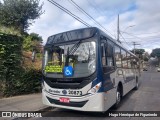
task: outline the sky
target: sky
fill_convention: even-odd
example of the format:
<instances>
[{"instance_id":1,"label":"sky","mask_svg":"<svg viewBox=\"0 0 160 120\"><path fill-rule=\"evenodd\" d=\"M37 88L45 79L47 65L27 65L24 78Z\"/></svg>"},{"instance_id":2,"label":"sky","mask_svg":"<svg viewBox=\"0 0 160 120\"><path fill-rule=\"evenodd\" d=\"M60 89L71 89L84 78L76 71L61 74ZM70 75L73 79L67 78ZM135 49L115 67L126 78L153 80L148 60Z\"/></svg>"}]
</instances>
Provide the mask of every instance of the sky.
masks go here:
<instances>
[{"instance_id":1,"label":"sky","mask_svg":"<svg viewBox=\"0 0 160 120\"><path fill-rule=\"evenodd\" d=\"M123 46L130 50L133 49L133 42L140 44L135 47L137 48L144 48L147 52L151 53L152 49L156 48L160 48L160 6L160 0L72 0L80 6L84 10L104 27L108 31L106 31L95 23L92 19L89 18L75 7L70 0L54 0L59 4L66 8L89 24L94 27L98 27L112 37L112 38L117 39L117 17L119 13L120 25L119 23L121 33L120 36L120 41L122 42ZM59 33L75 29L87 27L76 20L69 15L58 8L46 0L40 0L40 2L44 4L43 6L44 14L41 15L39 19L36 19L32 26L30 26L28 31L29 33L34 32L39 34L43 39L43 44L45 44L49 36Z\"/></svg>"}]
</instances>

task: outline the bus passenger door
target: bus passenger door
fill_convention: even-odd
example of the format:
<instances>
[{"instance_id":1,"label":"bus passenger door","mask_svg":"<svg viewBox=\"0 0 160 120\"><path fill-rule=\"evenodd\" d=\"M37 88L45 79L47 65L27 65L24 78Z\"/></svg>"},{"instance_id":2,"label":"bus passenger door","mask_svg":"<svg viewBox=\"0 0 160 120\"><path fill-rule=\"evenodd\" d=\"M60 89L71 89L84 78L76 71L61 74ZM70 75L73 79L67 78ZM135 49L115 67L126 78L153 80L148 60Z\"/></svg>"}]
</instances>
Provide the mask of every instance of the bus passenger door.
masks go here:
<instances>
[{"instance_id":1,"label":"bus passenger door","mask_svg":"<svg viewBox=\"0 0 160 120\"><path fill-rule=\"evenodd\" d=\"M114 59L113 54L114 56L113 52L113 48L112 44L111 44L107 41L103 41L101 44L101 51L102 59L103 75L103 81L104 91L107 91L113 88L115 83L114 72L115 72Z\"/></svg>"},{"instance_id":2,"label":"bus passenger door","mask_svg":"<svg viewBox=\"0 0 160 120\"><path fill-rule=\"evenodd\" d=\"M104 108L105 110L111 107L116 101L116 93L114 89L113 89L115 86L115 72L114 59L113 48L112 44L111 44L107 41L102 43L101 44L101 50L102 60L103 76L103 82L102 86L103 84L104 96Z\"/></svg>"}]
</instances>

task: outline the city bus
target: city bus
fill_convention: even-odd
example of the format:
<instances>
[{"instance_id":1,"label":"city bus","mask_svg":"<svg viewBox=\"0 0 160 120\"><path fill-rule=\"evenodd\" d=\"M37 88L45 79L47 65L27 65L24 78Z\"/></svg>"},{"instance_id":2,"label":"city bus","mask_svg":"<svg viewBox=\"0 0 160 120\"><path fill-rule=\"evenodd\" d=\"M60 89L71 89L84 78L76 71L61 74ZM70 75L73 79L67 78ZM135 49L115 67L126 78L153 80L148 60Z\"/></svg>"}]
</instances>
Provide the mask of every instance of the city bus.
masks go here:
<instances>
[{"instance_id":1,"label":"city bus","mask_svg":"<svg viewBox=\"0 0 160 120\"><path fill-rule=\"evenodd\" d=\"M112 106L118 107L121 100L123 96L127 94L130 90L134 89L138 89L140 72L139 67L139 59L132 53L128 50L123 47L122 44L113 39L105 33L99 29L95 27L90 27L86 28L78 29L57 34L50 36L45 44L44 49L42 68L43 77L42 80L42 100L45 105L61 108L76 110L81 111L92 111L103 112L108 110Z\"/></svg>"}]
</instances>

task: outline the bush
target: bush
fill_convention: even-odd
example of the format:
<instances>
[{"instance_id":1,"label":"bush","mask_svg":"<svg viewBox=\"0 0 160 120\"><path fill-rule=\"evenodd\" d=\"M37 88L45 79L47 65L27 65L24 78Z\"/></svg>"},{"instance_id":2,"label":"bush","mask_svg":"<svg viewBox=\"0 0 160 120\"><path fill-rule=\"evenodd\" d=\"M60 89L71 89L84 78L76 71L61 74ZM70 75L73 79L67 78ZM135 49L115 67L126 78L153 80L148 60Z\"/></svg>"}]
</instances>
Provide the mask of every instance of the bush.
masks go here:
<instances>
[{"instance_id":1,"label":"bush","mask_svg":"<svg viewBox=\"0 0 160 120\"><path fill-rule=\"evenodd\" d=\"M26 94L35 92L39 92L41 88L40 82L41 76L41 72L40 70L36 70L33 68L32 68L25 70L24 69L22 66L22 52L23 38L16 36L12 35L0 34L0 90L3 94L5 96L10 96L22 94Z\"/></svg>"},{"instance_id":2,"label":"bush","mask_svg":"<svg viewBox=\"0 0 160 120\"><path fill-rule=\"evenodd\" d=\"M18 78L19 72L20 71L22 70L21 64L22 58L22 38L17 36L13 35L0 34L0 82L4 84L2 90L5 91L6 89L10 91L12 88L14 84L14 81Z\"/></svg>"},{"instance_id":3,"label":"bush","mask_svg":"<svg viewBox=\"0 0 160 120\"><path fill-rule=\"evenodd\" d=\"M24 71L19 74L18 79L12 79L12 81L3 83L3 86L5 83L5 85L2 90L3 92L3 96L12 96L25 94L36 93L41 91L41 83L40 81L42 77L41 71L40 70L30 69L31 70Z\"/></svg>"},{"instance_id":4,"label":"bush","mask_svg":"<svg viewBox=\"0 0 160 120\"><path fill-rule=\"evenodd\" d=\"M40 92L41 90L41 86L40 81L42 77L41 71L39 70L32 69L28 70L22 74L19 80L15 81L14 88L15 86L14 91L14 95L23 94L33 93Z\"/></svg>"}]
</instances>

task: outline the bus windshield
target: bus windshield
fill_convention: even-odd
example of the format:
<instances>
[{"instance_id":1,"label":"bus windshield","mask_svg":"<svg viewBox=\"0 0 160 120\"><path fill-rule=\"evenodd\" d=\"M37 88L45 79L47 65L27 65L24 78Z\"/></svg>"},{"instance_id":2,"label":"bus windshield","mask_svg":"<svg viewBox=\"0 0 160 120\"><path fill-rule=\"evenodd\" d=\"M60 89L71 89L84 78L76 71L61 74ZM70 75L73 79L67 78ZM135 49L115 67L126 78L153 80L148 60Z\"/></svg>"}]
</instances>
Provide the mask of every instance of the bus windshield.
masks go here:
<instances>
[{"instance_id":1,"label":"bus windshield","mask_svg":"<svg viewBox=\"0 0 160 120\"><path fill-rule=\"evenodd\" d=\"M93 42L81 42L64 45L54 46L51 48L45 50L44 59L44 66L43 64L44 73L46 77L57 78L62 78L66 77L73 78L85 77L89 76L95 72L96 66L96 46L95 42L91 41ZM66 66L67 68L69 65L72 69L73 74L70 76L65 76L64 70Z\"/></svg>"}]
</instances>

